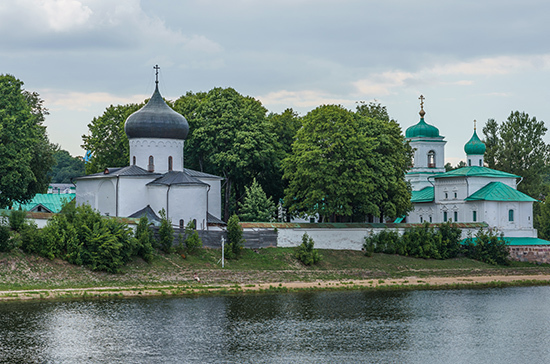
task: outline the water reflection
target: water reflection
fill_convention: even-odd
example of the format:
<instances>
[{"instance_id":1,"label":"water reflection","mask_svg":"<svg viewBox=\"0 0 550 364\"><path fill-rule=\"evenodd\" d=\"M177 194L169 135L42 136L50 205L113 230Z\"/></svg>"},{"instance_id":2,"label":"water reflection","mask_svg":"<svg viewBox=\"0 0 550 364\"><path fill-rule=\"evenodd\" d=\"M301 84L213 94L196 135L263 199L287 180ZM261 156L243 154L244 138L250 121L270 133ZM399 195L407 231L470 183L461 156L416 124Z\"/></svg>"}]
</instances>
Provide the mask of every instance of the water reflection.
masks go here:
<instances>
[{"instance_id":1,"label":"water reflection","mask_svg":"<svg viewBox=\"0 0 550 364\"><path fill-rule=\"evenodd\" d=\"M550 317L550 287L531 287L482 290L395 292L325 292L315 293L187 298L167 298L96 301L12 303L0 304L0 363L287 363L386 362L409 363L492 363L547 362L550 357L550 335L547 329Z\"/></svg>"}]
</instances>

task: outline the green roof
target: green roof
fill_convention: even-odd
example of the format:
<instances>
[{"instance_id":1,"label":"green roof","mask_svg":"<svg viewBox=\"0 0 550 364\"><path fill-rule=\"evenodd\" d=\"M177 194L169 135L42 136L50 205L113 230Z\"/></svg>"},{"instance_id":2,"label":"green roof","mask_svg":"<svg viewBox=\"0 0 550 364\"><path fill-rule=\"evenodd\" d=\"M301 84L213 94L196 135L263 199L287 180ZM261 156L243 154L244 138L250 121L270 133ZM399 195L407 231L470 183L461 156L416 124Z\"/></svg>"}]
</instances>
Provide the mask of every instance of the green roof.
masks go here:
<instances>
[{"instance_id":1,"label":"green roof","mask_svg":"<svg viewBox=\"0 0 550 364\"><path fill-rule=\"evenodd\" d=\"M475 130L474 131L473 135L471 138L464 146L464 150L467 155L484 155L486 148L485 144L480 140Z\"/></svg>"},{"instance_id":2,"label":"green roof","mask_svg":"<svg viewBox=\"0 0 550 364\"><path fill-rule=\"evenodd\" d=\"M71 193L73 194L37 194L29 203L25 204L13 203L13 209L18 210L21 206L21 209L27 211L31 211L39 205L43 206L46 209L50 212L55 213L59 213L64 203L73 200L77 194Z\"/></svg>"},{"instance_id":3,"label":"green roof","mask_svg":"<svg viewBox=\"0 0 550 364\"><path fill-rule=\"evenodd\" d=\"M537 245L550 245L550 241L545 240L533 237L506 237L506 236L503 238L508 246L516 246ZM468 239L463 239L460 244L465 244L467 240ZM473 238L474 245L476 242L476 238Z\"/></svg>"},{"instance_id":4,"label":"green roof","mask_svg":"<svg viewBox=\"0 0 550 364\"><path fill-rule=\"evenodd\" d=\"M520 178L520 176L492 169L486 167L474 166L470 166L461 168L447 172L435 175L434 178L440 178L463 177L480 177L503 178Z\"/></svg>"},{"instance_id":5,"label":"green roof","mask_svg":"<svg viewBox=\"0 0 550 364\"><path fill-rule=\"evenodd\" d=\"M479 200L492 201L522 201L533 202L537 201L529 196L503 183L499 182L491 182L465 199L465 201L475 201Z\"/></svg>"},{"instance_id":6,"label":"green roof","mask_svg":"<svg viewBox=\"0 0 550 364\"><path fill-rule=\"evenodd\" d=\"M428 186L419 191L412 191L412 195L411 202L414 203L426 202L430 202L434 201L434 186L430 187Z\"/></svg>"},{"instance_id":7,"label":"green roof","mask_svg":"<svg viewBox=\"0 0 550 364\"><path fill-rule=\"evenodd\" d=\"M406 138L423 137L440 137L438 128L429 124L425 122L423 116L418 123L410 127L406 131Z\"/></svg>"}]
</instances>

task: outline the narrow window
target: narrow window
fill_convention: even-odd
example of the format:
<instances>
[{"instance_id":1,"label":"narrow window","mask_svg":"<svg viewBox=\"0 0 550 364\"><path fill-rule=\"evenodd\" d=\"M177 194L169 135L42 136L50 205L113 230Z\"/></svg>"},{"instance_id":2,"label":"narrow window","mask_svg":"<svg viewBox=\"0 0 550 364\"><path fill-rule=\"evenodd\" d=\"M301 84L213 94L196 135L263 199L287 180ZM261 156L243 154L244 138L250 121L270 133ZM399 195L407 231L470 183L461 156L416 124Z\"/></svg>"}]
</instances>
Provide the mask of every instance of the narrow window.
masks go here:
<instances>
[{"instance_id":1,"label":"narrow window","mask_svg":"<svg viewBox=\"0 0 550 364\"><path fill-rule=\"evenodd\" d=\"M171 171L172 171L173 167L173 161L172 156L169 156L168 159L168 170Z\"/></svg>"},{"instance_id":2,"label":"narrow window","mask_svg":"<svg viewBox=\"0 0 550 364\"><path fill-rule=\"evenodd\" d=\"M148 169L149 172L154 172L154 158L153 156L149 156L149 160Z\"/></svg>"},{"instance_id":3,"label":"narrow window","mask_svg":"<svg viewBox=\"0 0 550 364\"><path fill-rule=\"evenodd\" d=\"M454 221L457 222L458 220L458 213L456 210L454 213Z\"/></svg>"},{"instance_id":4,"label":"narrow window","mask_svg":"<svg viewBox=\"0 0 550 364\"><path fill-rule=\"evenodd\" d=\"M423 223L423 218L424 217L420 216L420 223Z\"/></svg>"},{"instance_id":5,"label":"narrow window","mask_svg":"<svg viewBox=\"0 0 550 364\"><path fill-rule=\"evenodd\" d=\"M197 223L195 218L194 220L193 218L193 229L196 230L197 229L197 225L195 224Z\"/></svg>"},{"instance_id":6,"label":"narrow window","mask_svg":"<svg viewBox=\"0 0 550 364\"><path fill-rule=\"evenodd\" d=\"M133 156L133 165L136 165L136 158L137 157Z\"/></svg>"},{"instance_id":7,"label":"narrow window","mask_svg":"<svg viewBox=\"0 0 550 364\"><path fill-rule=\"evenodd\" d=\"M457 194L455 191L454 196L455 200L457 198Z\"/></svg>"},{"instance_id":8,"label":"narrow window","mask_svg":"<svg viewBox=\"0 0 550 364\"><path fill-rule=\"evenodd\" d=\"M468 166L471 166L472 165L471 160L472 159L468 159Z\"/></svg>"},{"instance_id":9,"label":"narrow window","mask_svg":"<svg viewBox=\"0 0 550 364\"><path fill-rule=\"evenodd\" d=\"M435 156L435 152L432 150L428 152L428 168L435 168L436 166Z\"/></svg>"},{"instance_id":10,"label":"narrow window","mask_svg":"<svg viewBox=\"0 0 550 364\"><path fill-rule=\"evenodd\" d=\"M432 216L429 216L429 222L432 223Z\"/></svg>"},{"instance_id":11,"label":"narrow window","mask_svg":"<svg viewBox=\"0 0 550 364\"><path fill-rule=\"evenodd\" d=\"M445 212L447 211L443 212L443 221L446 222L447 222L448 218L447 212Z\"/></svg>"},{"instance_id":12,"label":"narrow window","mask_svg":"<svg viewBox=\"0 0 550 364\"><path fill-rule=\"evenodd\" d=\"M449 193L445 192L445 199L448 199L448 194Z\"/></svg>"},{"instance_id":13,"label":"narrow window","mask_svg":"<svg viewBox=\"0 0 550 364\"><path fill-rule=\"evenodd\" d=\"M515 210L511 209L509 211L509 222L513 222L514 220L514 211Z\"/></svg>"},{"instance_id":14,"label":"narrow window","mask_svg":"<svg viewBox=\"0 0 550 364\"><path fill-rule=\"evenodd\" d=\"M482 166L482 161L480 158L479 162L479 166Z\"/></svg>"},{"instance_id":15,"label":"narrow window","mask_svg":"<svg viewBox=\"0 0 550 364\"><path fill-rule=\"evenodd\" d=\"M477 211L473 211L472 214L472 218L473 222L477 222Z\"/></svg>"},{"instance_id":16,"label":"narrow window","mask_svg":"<svg viewBox=\"0 0 550 364\"><path fill-rule=\"evenodd\" d=\"M180 229L183 229L184 227L184 220L182 219L179 220L179 225Z\"/></svg>"}]
</instances>

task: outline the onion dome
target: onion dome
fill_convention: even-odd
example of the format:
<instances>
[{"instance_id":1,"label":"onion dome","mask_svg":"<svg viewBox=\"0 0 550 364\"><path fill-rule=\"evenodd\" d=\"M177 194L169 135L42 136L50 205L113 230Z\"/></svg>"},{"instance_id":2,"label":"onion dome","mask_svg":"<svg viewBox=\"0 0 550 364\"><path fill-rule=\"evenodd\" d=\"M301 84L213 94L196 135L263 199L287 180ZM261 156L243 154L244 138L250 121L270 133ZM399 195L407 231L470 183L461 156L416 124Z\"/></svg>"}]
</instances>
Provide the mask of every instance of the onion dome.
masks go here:
<instances>
[{"instance_id":1,"label":"onion dome","mask_svg":"<svg viewBox=\"0 0 550 364\"><path fill-rule=\"evenodd\" d=\"M405 134L406 138L425 137L435 138L436 137L440 137L438 128L425 122L424 117L426 113L423 109L423 102L424 98L421 94L420 100L421 98L421 109L419 113L420 117L421 117L420 121L416 124L412 126L407 129Z\"/></svg>"},{"instance_id":2,"label":"onion dome","mask_svg":"<svg viewBox=\"0 0 550 364\"><path fill-rule=\"evenodd\" d=\"M181 115L168 106L162 97L158 89L158 80L156 88L151 98L147 104L139 110L130 115L126 120L124 129L129 139L136 138L151 138L178 139L185 140L188 134L189 128L187 120Z\"/></svg>"},{"instance_id":3,"label":"onion dome","mask_svg":"<svg viewBox=\"0 0 550 364\"><path fill-rule=\"evenodd\" d=\"M486 150L486 146L479 138L475 129L473 135L469 141L465 144L464 149L465 153L468 155L484 155L484 154Z\"/></svg>"}]
</instances>

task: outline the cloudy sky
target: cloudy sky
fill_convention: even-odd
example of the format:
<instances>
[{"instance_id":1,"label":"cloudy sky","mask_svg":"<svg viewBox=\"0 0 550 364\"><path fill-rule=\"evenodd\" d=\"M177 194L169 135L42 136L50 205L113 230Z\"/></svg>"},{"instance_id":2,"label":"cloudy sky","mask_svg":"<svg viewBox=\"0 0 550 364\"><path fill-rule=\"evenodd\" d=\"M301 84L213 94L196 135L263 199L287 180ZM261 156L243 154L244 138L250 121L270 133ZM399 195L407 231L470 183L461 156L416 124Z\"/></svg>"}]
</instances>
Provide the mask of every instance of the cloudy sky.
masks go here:
<instances>
[{"instance_id":1,"label":"cloudy sky","mask_svg":"<svg viewBox=\"0 0 550 364\"><path fill-rule=\"evenodd\" d=\"M431 0L141 0L11 0L0 2L0 73L13 75L25 82L25 89L39 92L50 112L46 122L50 139L74 155L82 155L81 136L94 116L100 116L108 105L142 101L154 91L154 64L160 64L160 90L165 98L174 99L188 91L207 91L215 87L232 87L242 94L258 98L269 111L278 113L290 107L303 115L319 105L333 103L353 109L357 101L377 101L387 106L390 116L399 121L404 130L418 121L419 95L425 95L426 121L438 127L447 140L446 159L454 164L464 157L463 146L471 136L475 118L480 130L489 117L503 122L513 109L523 111L550 123L550 104L547 100L550 81L550 3L546 1L472 0L455 1Z\"/></svg>"}]
</instances>

